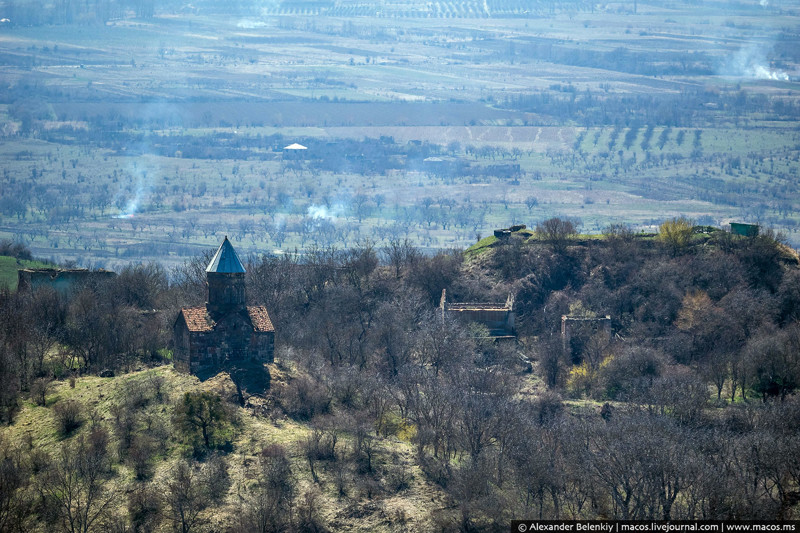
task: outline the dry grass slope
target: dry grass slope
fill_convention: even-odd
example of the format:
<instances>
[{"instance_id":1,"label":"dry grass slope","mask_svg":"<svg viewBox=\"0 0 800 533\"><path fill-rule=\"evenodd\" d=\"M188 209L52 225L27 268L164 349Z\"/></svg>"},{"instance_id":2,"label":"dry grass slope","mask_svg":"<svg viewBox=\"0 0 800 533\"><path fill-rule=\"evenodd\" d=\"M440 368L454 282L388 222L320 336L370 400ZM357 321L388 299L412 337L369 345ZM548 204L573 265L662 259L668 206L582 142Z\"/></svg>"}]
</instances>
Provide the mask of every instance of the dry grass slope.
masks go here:
<instances>
[{"instance_id":1,"label":"dry grass slope","mask_svg":"<svg viewBox=\"0 0 800 533\"><path fill-rule=\"evenodd\" d=\"M318 483L314 483L302 445L311 432L310 424L296 422L282 414L268 391L265 398L252 397L247 407L234 407L238 420L231 451L226 455L230 470L231 488L223 503L207 512L212 530L223 530L234 522L241 510L241 497L253 486L258 458L264 448L276 444L288 452L300 499L306 494L316 494L320 521L337 531L423 531L432 528L431 516L447 506L443 492L426 480L417 463L414 450L410 443L395 436L376 438L376 457L381 464L404 469L407 473L408 487L399 492L369 497L354 479L349 479L345 495L339 494L335 467L329 464L317 465ZM150 417L157 418L168 428L175 402L187 392L207 391L218 394L232 406L236 398L236 388L226 372L202 382L193 376L177 372L170 365L140 370L110 378L88 376L53 382L48 389L46 404L41 407L25 399L13 424L0 429L0 442L53 454L62 443L89 432L91 427L99 423L113 434L115 406L129 400L130 396L156 379L160 381L161 401L152 401L145 409ZM171 468L189 452L173 434L166 448L158 452L152 480L163 484ZM59 434L54 417L54 406L69 401L79 402L83 406L81 427L65 437ZM132 469L122 462L116 465L115 484L123 491L129 490L137 483ZM292 378L288 369L270 364L273 388L279 388ZM353 444L352 436L342 432L336 453L349 454ZM125 514L125 499L120 499L118 513ZM116 449L113 436L110 449Z\"/></svg>"}]
</instances>

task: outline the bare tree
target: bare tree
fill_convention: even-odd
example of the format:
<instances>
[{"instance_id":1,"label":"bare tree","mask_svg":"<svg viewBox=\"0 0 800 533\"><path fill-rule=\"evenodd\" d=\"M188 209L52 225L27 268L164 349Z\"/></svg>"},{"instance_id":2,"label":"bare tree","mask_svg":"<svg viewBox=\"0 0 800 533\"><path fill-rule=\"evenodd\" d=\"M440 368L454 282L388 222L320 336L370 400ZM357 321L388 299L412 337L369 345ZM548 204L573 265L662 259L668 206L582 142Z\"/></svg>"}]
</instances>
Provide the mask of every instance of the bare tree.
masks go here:
<instances>
[{"instance_id":1,"label":"bare tree","mask_svg":"<svg viewBox=\"0 0 800 533\"><path fill-rule=\"evenodd\" d=\"M29 523L32 517L33 499L30 490L29 472L23 461L24 457L18 450L14 450L5 442L0 439L0 531L13 532L20 532L28 530Z\"/></svg>"},{"instance_id":2,"label":"bare tree","mask_svg":"<svg viewBox=\"0 0 800 533\"><path fill-rule=\"evenodd\" d=\"M197 468L191 462L182 460L177 463L168 473L164 486L164 508L165 518L172 523L174 528L182 533L189 533L197 530L207 523L208 519L203 513L211 504L211 498L206 484Z\"/></svg>"},{"instance_id":3,"label":"bare tree","mask_svg":"<svg viewBox=\"0 0 800 533\"><path fill-rule=\"evenodd\" d=\"M55 524L63 531L71 533L85 533L96 530L102 520L111 511L119 495L117 488L113 485L111 466L107 451L108 436L104 429L97 427L87 436L80 436L72 443L65 443L56 454L46 468L37 478L37 489L47 508L51 511Z\"/></svg>"},{"instance_id":4,"label":"bare tree","mask_svg":"<svg viewBox=\"0 0 800 533\"><path fill-rule=\"evenodd\" d=\"M565 249L569 240L577 235L577 226L576 222L566 219L555 217L538 223L535 229L537 237L548 242L553 246L554 250L561 252Z\"/></svg>"},{"instance_id":5,"label":"bare tree","mask_svg":"<svg viewBox=\"0 0 800 533\"><path fill-rule=\"evenodd\" d=\"M293 521L293 502L296 491L296 481L292 473L290 460L284 448L274 444L263 449L259 457L258 465L257 484L246 491L242 503L242 512L240 516L240 530L257 533L264 533L284 531Z\"/></svg>"},{"instance_id":6,"label":"bare tree","mask_svg":"<svg viewBox=\"0 0 800 533\"><path fill-rule=\"evenodd\" d=\"M497 436L501 418L509 408L509 397L513 387L513 376L501 370L499 364L477 368L463 367L457 368L451 377L454 385L452 392L458 406L456 417L455 428L461 444L468 452L473 461L477 461L482 452L494 442Z\"/></svg>"},{"instance_id":7,"label":"bare tree","mask_svg":"<svg viewBox=\"0 0 800 533\"><path fill-rule=\"evenodd\" d=\"M389 264L395 271L395 277L399 279L402 271L412 265L418 257L419 253L407 238L402 240L394 239L390 240L388 245L382 250L387 259Z\"/></svg>"},{"instance_id":8,"label":"bare tree","mask_svg":"<svg viewBox=\"0 0 800 533\"><path fill-rule=\"evenodd\" d=\"M585 457L587 472L599 488L597 505L607 506L609 515L621 519L658 519L669 520L674 518L673 508L680 495L694 482L695 476L690 466L692 454L690 445L686 446L688 434L673 422L658 416L641 414L611 419L611 423L594 423L586 427L588 444Z\"/></svg>"}]
</instances>

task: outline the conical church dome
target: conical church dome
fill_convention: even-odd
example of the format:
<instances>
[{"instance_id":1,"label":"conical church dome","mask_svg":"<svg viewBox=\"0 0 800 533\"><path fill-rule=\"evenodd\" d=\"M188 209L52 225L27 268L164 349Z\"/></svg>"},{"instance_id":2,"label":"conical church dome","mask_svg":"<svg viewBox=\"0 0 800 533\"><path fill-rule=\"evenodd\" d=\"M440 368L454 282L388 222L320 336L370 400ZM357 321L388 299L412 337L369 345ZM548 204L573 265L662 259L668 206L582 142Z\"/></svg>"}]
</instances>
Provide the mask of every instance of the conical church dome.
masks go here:
<instances>
[{"instance_id":1,"label":"conical church dome","mask_svg":"<svg viewBox=\"0 0 800 533\"><path fill-rule=\"evenodd\" d=\"M224 240L209 263L206 269L206 273L244 273L245 270L234 248L226 236Z\"/></svg>"}]
</instances>

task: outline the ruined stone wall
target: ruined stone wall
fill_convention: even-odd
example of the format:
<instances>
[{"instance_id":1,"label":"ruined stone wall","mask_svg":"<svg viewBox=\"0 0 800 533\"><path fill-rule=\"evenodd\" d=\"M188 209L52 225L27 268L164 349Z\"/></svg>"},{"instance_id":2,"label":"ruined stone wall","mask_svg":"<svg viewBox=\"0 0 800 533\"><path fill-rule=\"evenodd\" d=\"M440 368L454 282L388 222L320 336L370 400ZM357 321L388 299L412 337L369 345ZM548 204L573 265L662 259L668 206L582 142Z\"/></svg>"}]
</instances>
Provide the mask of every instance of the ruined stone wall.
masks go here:
<instances>
[{"instance_id":1,"label":"ruined stone wall","mask_svg":"<svg viewBox=\"0 0 800 533\"><path fill-rule=\"evenodd\" d=\"M190 372L190 348L191 336L182 317L179 317L173 327L173 362L176 369L185 372Z\"/></svg>"},{"instance_id":2,"label":"ruined stone wall","mask_svg":"<svg viewBox=\"0 0 800 533\"><path fill-rule=\"evenodd\" d=\"M80 287L81 285L93 282L97 282L115 277L116 273L109 271L92 271L84 269L63 270L59 269L20 269L18 272L18 291L31 291L44 286L48 286L53 288L60 293L66 294Z\"/></svg>"},{"instance_id":3,"label":"ruined stone wall","mask_svg":"<svg viewBox=\"0 0 800 533\"><path fill-rule=\"evenodd\" d=\"M466 309L459 309L448 307L447 311L452 313L457 316L468 321L475 322L485 325L494 334L511 334L514 328L513 320L509 320L511 314L509 310L505 309L482 309L478 308Z\"/></svg>"},{"instance_id":4,"label":"ruined stone wall","mask_svg":"<svg viewBox=\"0 0 800 533\"><path fill-rule=\"evenodd\" d=\"M515 336L515 314L513 310L514 298L510 293L505 304L481 302L467 303L462 302L454 303L447 302L447 291L443 288L439 308L443 318L447 314L469 321L485 325L489 329L492 336Z\"/></svg>"}]
</instances>

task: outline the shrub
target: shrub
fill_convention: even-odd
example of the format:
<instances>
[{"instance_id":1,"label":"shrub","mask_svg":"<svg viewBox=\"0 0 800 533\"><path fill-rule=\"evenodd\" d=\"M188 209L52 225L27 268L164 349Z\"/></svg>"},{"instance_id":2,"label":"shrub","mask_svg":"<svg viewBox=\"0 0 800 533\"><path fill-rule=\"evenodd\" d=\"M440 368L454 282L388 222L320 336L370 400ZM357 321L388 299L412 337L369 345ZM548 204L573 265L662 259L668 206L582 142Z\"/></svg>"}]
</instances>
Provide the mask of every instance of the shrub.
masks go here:
<instances>
[{"instance_id":1,"label":"shrub","mask_svg":"<svg viewBox=\"0 0 800 533\"><path fill-rule=\"evenodd\" d=\"M605 396L610 399L627 400L638 398L651 387L653 383L661 374L665 364L665 357L660 353L650 348L642 347L631 347L619 355L609 360L607 365L602 368L600 373L605 389Z\"/></svg>"},{"instance_id":2,"label":"shrub","mask_svg":"<svg viewBox=\"0 0 800 533\"><path fill-rule=\"evenodd\" d=\"M218 503L222 501L227 493L231 485L228 463L222 455L213 454L204 466L204 474L208 488L208 494L213 502Z\"/></svg>"},{"instance_id":3,"label":"shrub","mask_svg":"<svg viewBox=\"0 0 800 533\"><path fill-rule=\"evenodd\" d=\"M689 245L692 236L694 222L684 217L678 217L663 222L659 227L659 232L658 239L663 243L672 249L675 254Z\"/></svg>"},{"instance_id":4,"label":"shrub","mask_svg":"<svg viewBox=\"0 0 800 533\"><path fill-rule=\"evenodd\" d=\"M544 426L548 426L559 420L564 413L564 405L561 397L556 392L548 391L541 395L533 402L534 416L539 425Z\"/></svg>"},{"instance_id":5,"label":"shrub","mask_svg":"<svg viewBox=\"0 0 800 533\"><path fill-rule=\"evenodd\" d=\"M613 356L607 356L600 361L599 364L594 364L588 359L584 360L580 365L572 367L568 376L566 385L569 392L575 397L590 397L597 396L602 374L614 359Z\"/></svg>"},{"instance_id":6,"label":"shrub","mask_svg":"<svg viewBox=\"0 0 800 533\"><path fill-rule=\"evenodd\" d=\"M281 402L288 415L297 420L309 420L318 415L326 414L329 410L332 399L330 393L326 388L306 377L299 377L291 382L281 395Z\"/></svg>"},{"instance_id":7,"label":"shrub","mask_svg":"<svg viewBox=\"0 0 800 533\"><path fill-rule=\"evenodd\" d=\"M135 435L128 449L129 460L137 480L142 480L149 479L153 473L153 469L152 460L157 451L157 445L154 439L148 435Z\"/></svg>"},{"instance_id":8,"label":"shrub","mask_svg":"<svg viewBox=\"0 0 800 533\"><path fill-rule=\"evenodd\" d=\"M129 493L127 505L128 512L134 531L154 531L161 520L161 497L159 492L155 486L151 484L134 485L134 489Z\"/></svg>"},{"instance_id":9,"label":"shrub","mask_svg":"<svg viewBox=\"0 0 800 533\"><path fill-rule=\"evenodd\" d=\"M80 403L74 400L65 400L56 404L53 409L53 413L55 420L58 433L62 436L67 436L75 430L80 427L83 421L82 406Z\"/></svg>"},{"instance_id":10,"label":"shrub","mask_svg":"<svg viewBox=\"0 0 800 533\"><path fill-rule=\"evenodd\" d=\"M30 389L31 399L38 405L43 407L46 403L46 396L50 384L50 380L46 378L38 378L33 381Z\"/></svg>"},{"instance_id":11,"label":"shrub","mask_svg":"<svg viewBox=\"0 0 800 533\"><path fill-rule=\"evenodd\" d=\"M388 466L386 470L386 483L391 492L396 493L409 489L414 478L412 472L408 469L407 465L401 462L400 461L399 457L393 457L394 464Z\"/></svg>"}]
</instances>

